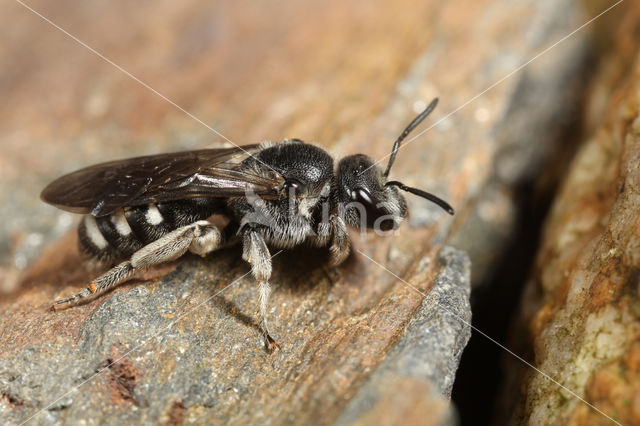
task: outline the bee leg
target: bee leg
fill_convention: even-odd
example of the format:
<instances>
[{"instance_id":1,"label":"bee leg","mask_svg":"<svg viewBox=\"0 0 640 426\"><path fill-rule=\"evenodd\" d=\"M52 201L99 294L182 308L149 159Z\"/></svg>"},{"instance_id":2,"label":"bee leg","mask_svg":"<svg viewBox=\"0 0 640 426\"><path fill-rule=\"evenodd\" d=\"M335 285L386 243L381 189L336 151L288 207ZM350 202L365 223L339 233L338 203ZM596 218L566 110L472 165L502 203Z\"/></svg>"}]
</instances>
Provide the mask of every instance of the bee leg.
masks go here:
<instances>
[{"instance_id":1,"label":"bee leg","mask_svg":"<svg viewBox=\"0 0 640 426\"><path fill-rule=\"evenodd\" d=\"M331 266L337 266L344 262L350 253L351 248L351 244L345 223L341 217L337 215L332 215L329 220L330 220L332 236L331 237L331 245L329 249L330 253L330 262Z\"/></svg>"},{"instance_id":2,"label":"bee leg","mask_svg":"<svg viewBox=\"0 0 640 426\"><path fill-rule=\"evenodd\" d=\"M69 298L56 301L49 310L55 311L63 309L79 304L89 298L94 298L128 279L137 271L158 264L177 259L189 250L203 256L219 247L221 243L221 234L218 228L206 221L200 221L177 229L167 234L155 241L145 246L133 254L130 259L117 265L93 281L81 292Z\"/></svg>"},{"instance_id":3,"label":"bee leg","mask_svg":"<svg viewBox=\"0 0 640 426\"><path fill-rule=\"evenodd\" d=\"M130 261L126 261L117 265L90 283L84 290L69 298L55 301L50 310L55 312L73 306L80 304L93 296L97 296L119 283L128 279L132 274L134 269Z\"/></svg>"},{"instance_id":4,"label":"bee leg","mask_svg":"<svg viewBox=\"0 0 640 426\"><path fill-rule=\"evenodd\" d=\"M268 281L270 278L272 270L272 265L270 253L263 237L254 229L250 229L245 232L243 238L243 259L251 265L252 273L259 284L259 302L260 306L261 328L264 336L266 349L271 354L276 348L280 350L280 345L272 338L268 329L267 321L266 317L269 297L271 292L271 287Z\"/></svg>"},{"instance_id":5,"label":"bee leg","mask_svg":"<svg viewBox=\"0 0 640 426\"><path fill-rule=\"evenodd\" d=\"M189 247L189 251L202 257L204 257L213 251L221 247L224 239L218 227L213 225L206 221L196 222L200 228L199 235L194 236Z\"/></svg>"}]
</instances>

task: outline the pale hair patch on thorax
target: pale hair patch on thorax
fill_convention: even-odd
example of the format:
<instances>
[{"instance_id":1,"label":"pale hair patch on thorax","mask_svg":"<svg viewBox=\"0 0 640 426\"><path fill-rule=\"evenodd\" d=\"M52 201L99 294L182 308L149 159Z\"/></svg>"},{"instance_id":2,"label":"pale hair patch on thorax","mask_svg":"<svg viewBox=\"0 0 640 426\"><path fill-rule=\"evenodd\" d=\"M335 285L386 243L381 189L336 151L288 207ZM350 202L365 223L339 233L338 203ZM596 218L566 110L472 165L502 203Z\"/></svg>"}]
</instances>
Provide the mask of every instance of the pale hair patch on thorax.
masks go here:
<instances>
[{"instance_id":1,"label":"pale hair patch on thorax","mask_svg":"<svg viewBox=\"0 0 640 426\"><path fill-rule=\"evenodd\" d=\"M327 182L322 189L320 193L320 197L328 197L331 191L331 182Z\"/></svg>"},{"instance_id":2,"label":"pale hair patch on thorax","mask_svg":"<svg viewBox=\"0 0 640 426\"><path fill-rule=\"evenodd\" d=\"M271 141L264 141L259 144L259 150L262 150L270 148L278 144L279 144L279 142Z\"/></svg>"},{"instance_id":3,"label":"pale hair patch on thorax","mask_svg":"<svg viewBox=\"0 0 640 426\"><path fill-rule=\"evenodd\" d=\"M283 141L264 141L259 144L259 149L262 150L274 147L275 146L288 144L297 143L301 143L303 142L297 139L287 139Z\"/></svg>"},{"instance_id":4,"label":"pale hair patch on thorax","mask_svg":"<svg viewBox=\"0 0 640 426\"><path fill-rule=\"evenodd\" d=\"M318 199L314 197L315 198L302 198L299 200L298 207L298 213L302 216L308 219L311 217L311 210L315 205L317 203Z\"/></svg>"}]
</instances>

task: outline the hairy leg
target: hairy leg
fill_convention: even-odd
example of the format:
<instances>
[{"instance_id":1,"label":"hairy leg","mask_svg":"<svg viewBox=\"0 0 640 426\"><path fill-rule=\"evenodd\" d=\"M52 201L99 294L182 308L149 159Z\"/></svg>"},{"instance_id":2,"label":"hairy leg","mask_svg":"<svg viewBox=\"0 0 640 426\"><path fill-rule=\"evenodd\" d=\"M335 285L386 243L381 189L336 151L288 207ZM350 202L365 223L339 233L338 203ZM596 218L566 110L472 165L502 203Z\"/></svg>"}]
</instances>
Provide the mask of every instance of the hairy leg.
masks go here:
<instances>
[{"instance_id":1,"label":"hairy leg","mask_svg":"<svg viewBox=\"0 0 640 426\"><path fill-rule=\"evenodd\" d=\"M127 280L136 272L151 266L177 259L188 251L193 252L202 256L220 247L222 241L221 234L218 228L207 221L200 221L177 229L142 248L133 254L130 259L117 265L93 281L81 292L69 298L57 301L49 308L54 311L64 309L81 303L90 298L96 297L117 285Z\"/></svg>"},{"instance_id":2,"label":"hairy leg","mask_svg":"<svg viewBox=\"0 0 640 426\"><path fill-rule=\"evenodd\" d=\"M345 261L349 254L351 249L351 244L346 225L341 217L337 215L332 215L329 220L331 225L331 244L329 249L330 253L330 263L333 267L339 265Z\"/></svg>"},{"instance_id":3,"label":"hairy leg","mask_svg":"<svg viewBox=\"0 0 640 426\"><path fill-rule=\"evenodd\" d=\"M271 287L269 281L272 270L272 265L270 253L263 237L255 229L250 229L244 232L243 239L243 259L251 265L252 273L259 284L259 305L261 321L261 327L264 335L266 348L270 353L276 348L280 349L280 347L270 335L266 317L269 297L271 292Z\"/></svg>"}]
</instances>

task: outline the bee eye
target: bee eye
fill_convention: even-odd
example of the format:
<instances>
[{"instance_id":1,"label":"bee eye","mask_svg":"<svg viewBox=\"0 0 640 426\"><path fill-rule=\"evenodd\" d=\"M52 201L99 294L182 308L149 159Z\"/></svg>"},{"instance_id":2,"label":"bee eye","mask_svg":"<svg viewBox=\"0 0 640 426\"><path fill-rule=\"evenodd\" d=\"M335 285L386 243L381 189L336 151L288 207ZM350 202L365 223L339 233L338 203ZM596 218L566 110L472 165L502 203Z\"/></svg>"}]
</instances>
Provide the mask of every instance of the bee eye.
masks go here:
<instances>
[{"instance_id":1,"label":"bee eye","mask_svg":"<svg viewBox=\"0 0 640 426\"><path fill-rule=\"evenodd\" d=\"M375 206L374 202L372 200L371 196L368 191L363 188L358 188L352 192L352 197L353 199L358 201L367 206L371 206L371 207Z\"/></svg>"},{"instance_id":2,"label":"bee eye","mask_svg":"<svg viewBox=\"0 0 640 426\"><path fill-rule=\"evenodd\" d=\"M360 204L365 208L360 213L361 220L364 220L368 228L372 228L376 225L376 221L379 221L378 225L382 231L387 231L395 228L396 226L394 220L390 217L391 213L388 209L382 206L372 195L366 188L359 187L351 191L350 196L353 201ZM389 218L384 218L386 216Z\"/></svg>"}]
</instances>

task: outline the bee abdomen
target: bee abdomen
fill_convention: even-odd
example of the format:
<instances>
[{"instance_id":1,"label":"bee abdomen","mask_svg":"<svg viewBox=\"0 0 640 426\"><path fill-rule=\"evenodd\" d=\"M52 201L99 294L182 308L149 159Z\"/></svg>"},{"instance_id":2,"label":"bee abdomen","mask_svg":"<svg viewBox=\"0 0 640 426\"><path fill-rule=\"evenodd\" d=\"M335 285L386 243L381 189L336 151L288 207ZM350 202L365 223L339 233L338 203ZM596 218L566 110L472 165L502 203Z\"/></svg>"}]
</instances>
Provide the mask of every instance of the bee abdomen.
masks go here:
<instances>
[{"instance_id":1,"label":"bee abdomen","mask_svg":"<svg viewBox=\"0 0 640 426\"><path fill-rule=\"evenodd\" d=\"M78 228L78 248L81 253L88 257L98 261L102 266L111 266L120 256L118 252L113 245L111 245L100 230L96 218L90 215L87 215L82 218Z\"/></svg>"},{"instance_id":2,"label":"bee abdomen","mask_svg":"<svg viewBox=\"0 0 640 426\"><path fill-rule=\"evenodd\" d=\"M194 199L132 207L125 209L120 209L111 215L96 218L90 215L84 216L79 226L78 233L79 248L82 253L104 264L109 265L130 257L135 252L177 228L205 219L219 211L223 206L220 200L212 199Z\"/></svg>"}]
</instances>

